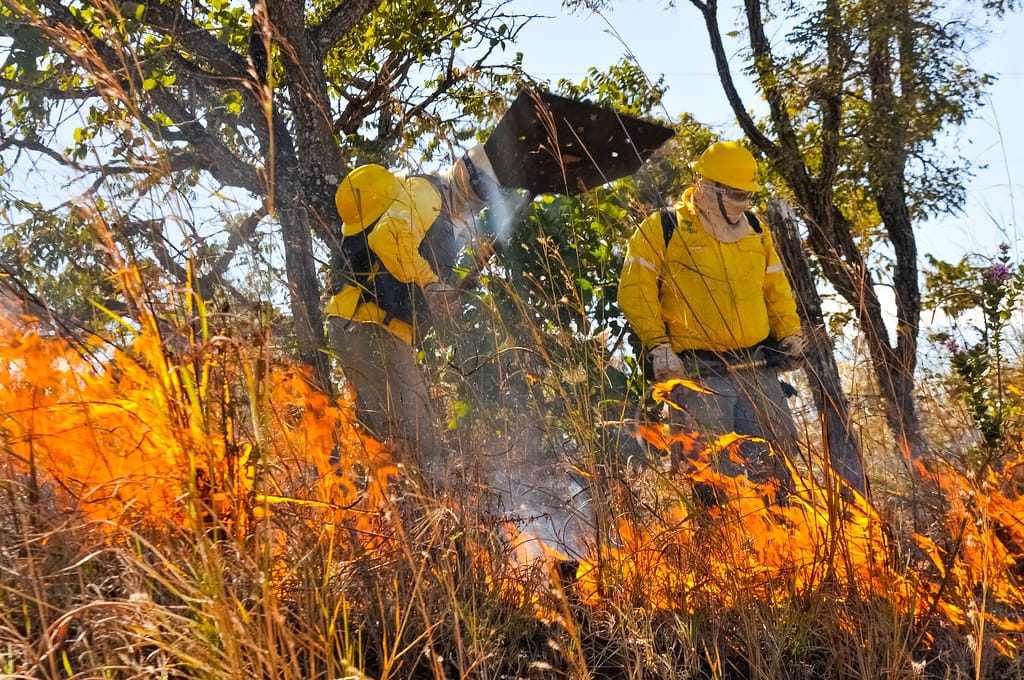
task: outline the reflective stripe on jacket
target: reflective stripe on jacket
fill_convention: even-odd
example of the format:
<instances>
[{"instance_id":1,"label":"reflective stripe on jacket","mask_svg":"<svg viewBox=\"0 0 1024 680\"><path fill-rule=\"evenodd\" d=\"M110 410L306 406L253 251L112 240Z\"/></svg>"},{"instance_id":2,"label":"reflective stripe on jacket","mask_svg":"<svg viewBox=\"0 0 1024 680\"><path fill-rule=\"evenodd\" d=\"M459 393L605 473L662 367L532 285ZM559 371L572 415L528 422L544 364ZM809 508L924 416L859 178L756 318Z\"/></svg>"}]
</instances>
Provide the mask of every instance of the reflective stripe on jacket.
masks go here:
<instances>
[{"instance_id":1,"label":"reflective stripe on jacket","mask_svg":"<svg viewBox=\"0 0 1024 680\"><path fill-rule=\"evenodd\" d=\"M690 201L692 193L690 188L675 208L679 225L666 246L659 212L654 213L645 220L630 239L618 291L618 305L645 347L650 348L669 341L677 352L687 349L727 351L750 347L770 337L777 339L802 332L791 288L767 227L759 234L752 229L748 235L734 243L720 242L709 235L700 222Z\"/></svg>"}]
</instances>

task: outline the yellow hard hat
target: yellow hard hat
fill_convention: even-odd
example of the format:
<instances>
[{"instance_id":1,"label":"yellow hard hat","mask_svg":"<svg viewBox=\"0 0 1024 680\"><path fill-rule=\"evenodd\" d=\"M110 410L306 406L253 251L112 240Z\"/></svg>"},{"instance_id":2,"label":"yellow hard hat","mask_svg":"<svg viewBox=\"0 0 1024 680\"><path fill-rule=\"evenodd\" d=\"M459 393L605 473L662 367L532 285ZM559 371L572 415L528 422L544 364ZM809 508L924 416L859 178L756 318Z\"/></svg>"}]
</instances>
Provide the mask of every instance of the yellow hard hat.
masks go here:
<instances>
[{"instance_id":1,"label":"yellow hard hat","mask_svg":"<svg viewBox=\"0 0 1024 680\"><path fill-rule=\"evenodd\" d=\"M710 145L691 167L698 175L723 185L744 191L753 192L761 190L762 186L757 183L757 163L752 154L738 142L722 141Z\"/></svg>"},{"instance_id":2,"label":"yellow hard hat","mask_svg":"<svg viewBox=\"0 0 1024 680\"><path fill-rule=\"evenodd\" d=\"M335 199L337 211L343 222L342 235L347 236L361 232L381 217L391 203L399 196L403 189L401 181L387 169L377 164L367 164L355 168L342 180L337 189Z\"/></svg>"}]
</instances>

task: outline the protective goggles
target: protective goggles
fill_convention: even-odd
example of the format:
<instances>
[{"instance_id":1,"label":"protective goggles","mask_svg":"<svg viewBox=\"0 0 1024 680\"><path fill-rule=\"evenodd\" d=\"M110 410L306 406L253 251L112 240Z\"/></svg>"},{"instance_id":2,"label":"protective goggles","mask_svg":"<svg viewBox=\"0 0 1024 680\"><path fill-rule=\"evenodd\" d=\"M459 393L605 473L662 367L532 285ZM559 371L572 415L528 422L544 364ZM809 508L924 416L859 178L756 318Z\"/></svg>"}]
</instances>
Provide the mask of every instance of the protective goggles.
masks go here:
<instances>
[{"instance_id":1,"label":"protective goggles","mask_svg":"<svg viewBox=\"0 0 1024 680\"><path fill-rule=\"evenodd\" d=\"M731 187L706 179L700 179L699 181L702 187L715 193L722 198L734 202L750 202L754 196L754 192L746 191Z\"/></svg>"}]
</instances>

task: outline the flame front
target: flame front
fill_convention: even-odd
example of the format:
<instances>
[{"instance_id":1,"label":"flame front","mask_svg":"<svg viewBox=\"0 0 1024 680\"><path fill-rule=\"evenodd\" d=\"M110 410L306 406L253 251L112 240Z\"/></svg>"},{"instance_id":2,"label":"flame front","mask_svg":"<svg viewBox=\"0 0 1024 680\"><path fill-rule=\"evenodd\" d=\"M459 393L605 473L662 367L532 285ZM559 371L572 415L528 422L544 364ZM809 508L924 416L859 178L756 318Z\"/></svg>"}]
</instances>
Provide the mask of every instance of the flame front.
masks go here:
<instances>
[{"instance_id":1,"label":"flame front","mask_svg":"<svg viewBox=\"0 0 1024 680\"><path fill-rule=\"evenodd\" d=\"M391 496L399 471L381 444L361 434L349 399L332 401L312 388L300 370L249 361L231 338L205 338L176 362L167 359L159 336L143 330L128 353L96 345L92 356L44 334L32 320L0 318L0 431L8 473L39 497L65 498L93 518L122 526L164 522L229 532L242 539L262 526L281 555L291 549L287 523L263 521L285 511L336 543L335 559L371 555L389 558L408 550ZM519 569L496 569L481 549L466 556L477 568L495 570L483 579L492 595L531 607L543 620L573 627L565 599L537 598L536 587L569 592L591 610L697 612L818 597L839 604L849 601L883 601L918 624L924 644L930 640L929 625L939 620L975 636L983 631L1005 655L1014 655L1024 631L1024 503L1018 482L1024 459L974 478L950 468L919 469L919 478L939 491L945 507L929 535L900 536L864 497L844 488L829 474L821 481L790 466L796 487L779 503L777 486L722 474L712 462L717 456L737 457L747 438L730 433L708 443L694 433L674 433L655 426L638 426L637 433L658 450L682 450L687 472L651 484L647 492L661 499L647 511L620 512L604 540L593 540L571 583L559 583L553 564L567 562L554 545L518 555ZM714 489L715 504L697 503L687 491L702 486ZM522 550L530 538L509 529L505 542ZM286 568L270 569L278 583L289 582ZM546 565L550 578L537 578L537 565Z\"/></svg>"},{"instance_id":2,"label":"flame front","mask_svg":"<svg viewBox=\"0 0 1024 680\"><path fill-rule=\"evenodd\" d=\"M249 364L225 356L233 349L227 338L196 348L191 361L168 362L157 338L143 332L132 345L132 356L100 345L91 350L104 360L89 359L66 342L42 336L35 321L0 316L0 350L6 360L0 362L0 434L13 472L34 480L42 487L35 491L63 497L92 518L126 526L170 520L180 525L212 523L241 533L280 504L316 506L330 516L349 510L345 519L362 523L386 505L386 487L397 472L381 445L357 429L350 403L333 403L310 386L301 370L275 366L264 384L239 397L236 385L253 383ZM358 493L352 470L362 469L363 487Z\"/></svg>"},{"instance_id":3,"label":"flame front","mask_svg":"<svg viewBox=\"0 0 1024 680\"><path fill-rule=\"evenodd\" d=\"M592 550L578 570L578 590L588 606L689 612L718 611L755 602L779 604L816 595L843 600L883 600L897 611L914 618L923 631L935 617L973 631L981 620L996 626L996 647L1009 656L1016 650L1024 624L1024 521L1024 500L1015 481L1024 459L998 473L989 473L980 483L950 468L938 473L923 470L919 473L942 491L947 504L941 535L943 548L932 538L917 534L900 544L893 531L868 500L829 476L825 485L789 466L797 487L781 502L775 502L778 487L720 473L712 461L716 456L739 456L736 448L745 438L732 432L708 443L695 433L670 433L666 427L639 425L636 433L665 455L682 455L688 462L685 488L712 487L717 501L709 507L682 493L673 480L663 480L664 495L675 498L674 504L643 516L637 513L621 516L611 541ZM927 555L925 564L908 555ZM924 632L922 642L932 639Z\"/></svg>"},{"instance_id":4,"label":"flame front","mask_svg":"<svg viewBox=\"0 0 1024 680\"><path fill-rule=\"evenodd\" d=\"M617 544L603 549L581 565L580 578L587 601L600 606L600 594L634 590L638 605L669 609L691 609L697 601L727 606L752 597L765 601L811 592L827 581L854 588L900 595L905 607L910 600L906 581L885 569L890 551L882 521L860 495L841 502L834 491L815 485L792 470L798 482L797 492L788 495L785 505L772 502L778 490L775 485L755 483L743 476L731 477L718 472L710 462L712 455L726 455L744 439L732 434L697 452L691 447L686 457L700 461L687 476L690 485L707 484L716 490L717 504L706 508L686 498L640 524L631 518L621 520L617 528ZM640 431L651 443L663 446L680 438L669 440L656 430L645 428ZM686 442L692 447L699 445L700 439L686 434Z\"/></svg>"}]
</instances>

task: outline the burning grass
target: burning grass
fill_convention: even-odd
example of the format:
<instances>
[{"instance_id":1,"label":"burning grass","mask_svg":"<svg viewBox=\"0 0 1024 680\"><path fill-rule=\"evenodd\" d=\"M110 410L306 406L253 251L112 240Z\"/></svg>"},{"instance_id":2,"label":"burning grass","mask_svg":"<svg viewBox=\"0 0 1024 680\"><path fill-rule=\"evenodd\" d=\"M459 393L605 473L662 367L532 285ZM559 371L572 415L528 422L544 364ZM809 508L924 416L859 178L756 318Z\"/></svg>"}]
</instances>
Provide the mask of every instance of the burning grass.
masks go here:
<instances>
[{"instance_id":1,"label":"burning grass","mask_svg":"<svg viewBox=\"0 0 1024 680\"><path fill-rule=\"evenodd\" d=\"M841 493L834 478L793 472L798 488L777 504L775 487L718 474L708 462L744 443L734 434L707 444L683 434L688 459L699 463L686 475L644 471L628 479L591 479L615 521L594 527L578 565L566 559L557 544L526 550L513 522L481 513L468 497L424 497L380 443L361 435L348 400L331 401L311 388L301 373L228 336L201 331L174 357L153 324L145 325L127 352L100 343L85 352L55 337L30 318L0 318L0 436L3 471L0 553L0 673L15 677L78 677L102 672L119 677L523 678L850 677L1023 677L1016 653L1023 638L1024 505L1018 480L1023 460L973 477L949 467L918 471L936 504L928 531L912 532L857 494ZM654 449L667 450L671 438L657 426L641 426L638 432ZM694 488L713 487L716 504L695 503Z\"/></svg>"}]
</instances>

